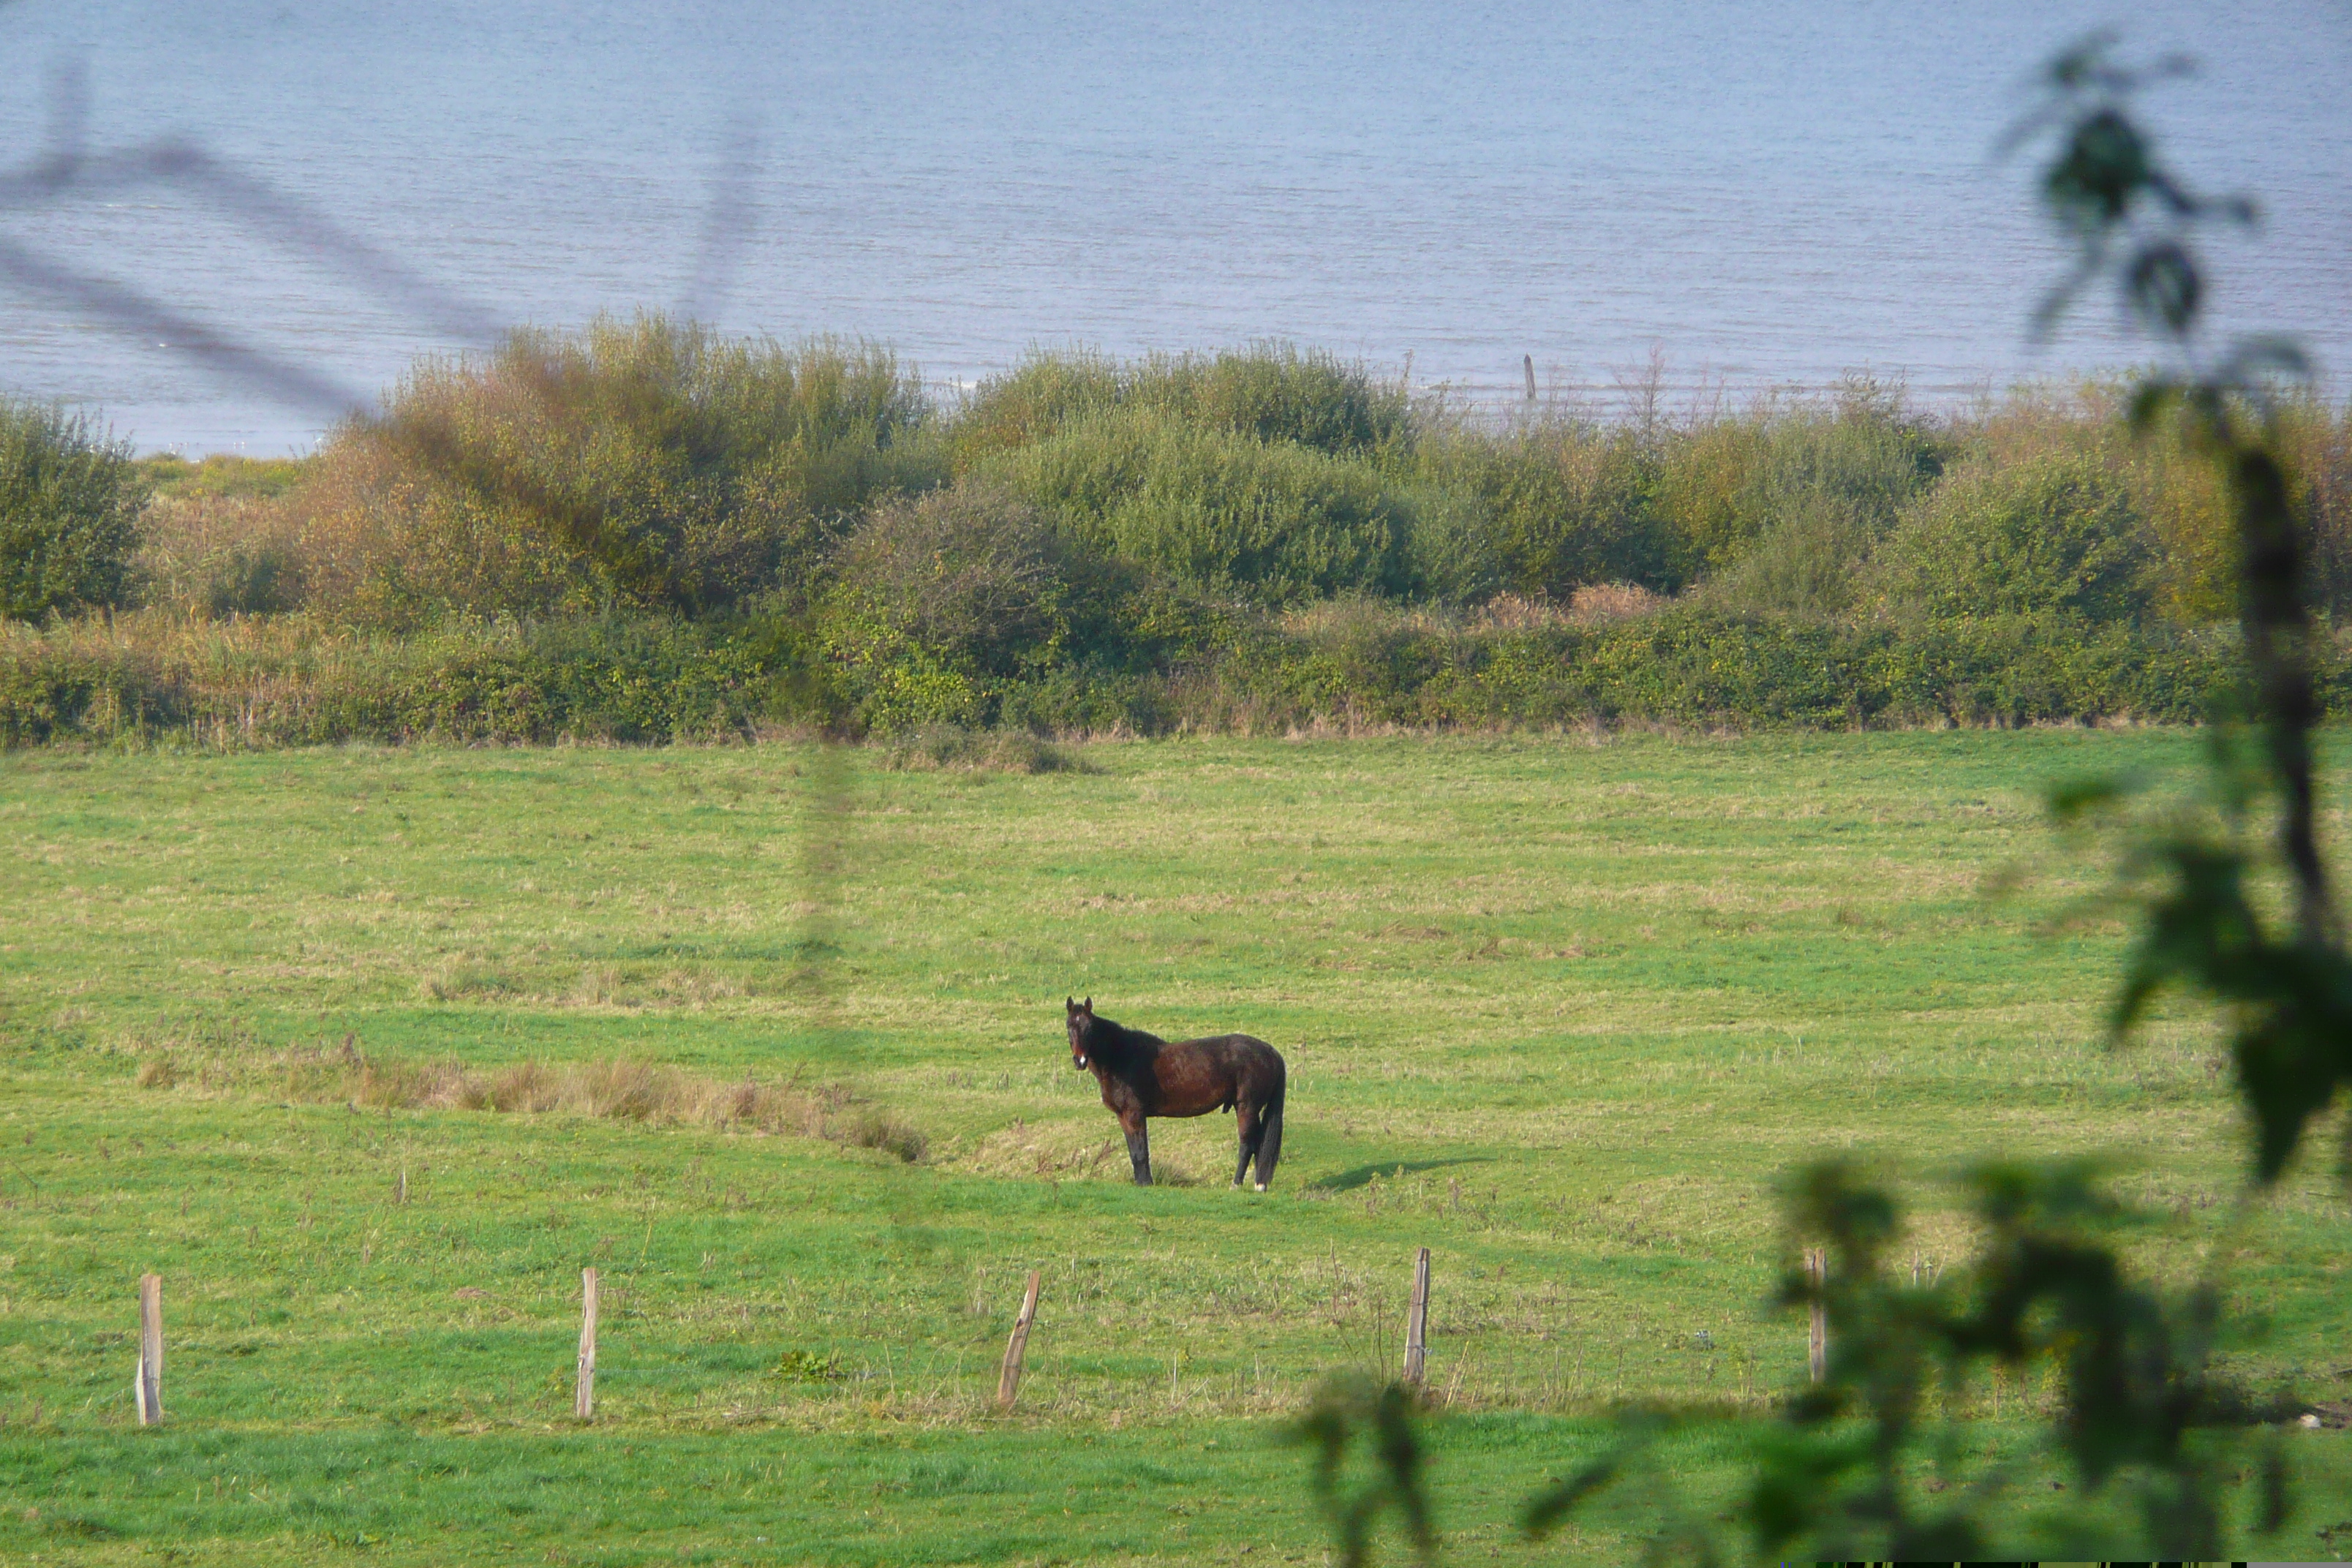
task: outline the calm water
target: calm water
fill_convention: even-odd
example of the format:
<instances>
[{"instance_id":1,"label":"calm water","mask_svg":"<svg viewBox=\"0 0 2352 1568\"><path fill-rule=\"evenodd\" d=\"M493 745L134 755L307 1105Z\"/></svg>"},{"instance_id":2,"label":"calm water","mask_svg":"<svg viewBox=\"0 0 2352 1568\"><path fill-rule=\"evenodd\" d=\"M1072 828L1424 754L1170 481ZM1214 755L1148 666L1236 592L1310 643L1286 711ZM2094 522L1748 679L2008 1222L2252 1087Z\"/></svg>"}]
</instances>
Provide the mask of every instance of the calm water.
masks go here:
<instances>
[{"instance_id":1,"label":"calm water","mask_svg":"<svg viewBox=\"0 0 2352 1568\"><path fill-rule=\"evenodd\" d=\"M138 4L129 0L26 0L6 9L0 145L30 161L57 125L93 155L181 138L217 161L227 200L174 179L73 186L0 209L16 280L0 280L0 387L100 407L141 446L275 452L308 444L341 394L372 395L418 353L462 348L503 321L575 322L601 310L691 306L739 331L862 333L889 342L940 382L970 381L1042 344L1091 343L1122 353L1286 336L1496 398L1517 391L1526 353L1548 385L1603 395L1658 350L1674 386L1820 384L1855 368L1899 377L1928 397L2129 358L2102 314L2037 353L2025 342L2029 309L2061 261L2026 201L2027 172L1991 154L2032 67L2112 8L2042 3L1391 4L753 5ZM2189 50L2204 69L2148 106L2190 172L2263 197L2265 232L2221 255L2232 321L2298 331L2342 392L2352 346L2352 7L2333 4L2133 6L2126 36L2140 53ZM395 271L369 270L257 193L266 187L377 249ZM258 378L197 353L210 332L281 368Z\"/></svg>"}]
</instances>

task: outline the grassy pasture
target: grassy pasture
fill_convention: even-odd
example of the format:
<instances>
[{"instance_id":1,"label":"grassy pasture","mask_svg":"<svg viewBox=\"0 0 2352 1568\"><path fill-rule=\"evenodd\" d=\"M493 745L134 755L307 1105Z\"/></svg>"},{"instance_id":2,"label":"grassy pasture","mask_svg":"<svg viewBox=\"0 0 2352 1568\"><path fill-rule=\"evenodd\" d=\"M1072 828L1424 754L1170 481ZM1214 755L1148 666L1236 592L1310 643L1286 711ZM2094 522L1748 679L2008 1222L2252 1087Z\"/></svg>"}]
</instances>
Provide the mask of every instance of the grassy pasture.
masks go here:
<instances>
[{"instance_id":1,"label":"grassy pasture","mask_svg":"<svg viewBox=\"0 0 2352 1568\"><path fill-rule=\"evenodd\" d=\"M1081 769L1033 774L903 773L804 749L310 752L199 757L19 752L0 765L0 1556L25 1561L732 1562L1321 1561L1303 1456L1274 1436L1328 1369L1393 1364L1412 1247L1436 1249L1434 1481L1456 1554L1530 1560L1622 1552L1605 1528L1531 1550L1508 1531L1514 1500L1594 1451L1620 1397L1758 1406L1803 1372L1803 1324L1759 1310L1784 1258L1771 1182L1801 1157L1846 1148L1928 1173L1999 1148L2109 1153L2173 1268L2220 1244L2261 1330L2237 1350L2251 1373L2345 1398L2343 1199L2316 1173L2233 1223L2238 1141L2207 1032L2185 1016L2122 1055L2096 1043L2122 928L2063 916L2100 879L2043 825L2040 786L2075 772L2188 764L2193 735L2071 731L1744 738L1170 742L1084 748ZM1065 993L1164 1035L1245 1027L1282 1047L1293 1067L1284 1163L1271 1194L1231 1192L1231 1118L1154 1125L1161 1188L1128 1187L1116 1129L1059 1038ZM455 1062L482 1085L623 1061L665 1064L707 1088L751 1080L822 1113L831 1138L675 1116L658 1094L632 1117L424 1105L351 1057L412 1069ZM168 1427L131 1426L134 1277L166 1276ZM2352 1460L2326 1433L2297 1437L2312 1502L2279 1548L2327 1555ZM598 1423L568 1419L579 1267L605 1275ZM1020 1413L991 1415L995 1360L1027 1268L1046 1278ZM1915 1238L1922 1260L1961 1257L1962 1223L1930 1206ZM876 1119L921 1131L919 1163L856 1139Z\"/></svg>"}]
</instances>

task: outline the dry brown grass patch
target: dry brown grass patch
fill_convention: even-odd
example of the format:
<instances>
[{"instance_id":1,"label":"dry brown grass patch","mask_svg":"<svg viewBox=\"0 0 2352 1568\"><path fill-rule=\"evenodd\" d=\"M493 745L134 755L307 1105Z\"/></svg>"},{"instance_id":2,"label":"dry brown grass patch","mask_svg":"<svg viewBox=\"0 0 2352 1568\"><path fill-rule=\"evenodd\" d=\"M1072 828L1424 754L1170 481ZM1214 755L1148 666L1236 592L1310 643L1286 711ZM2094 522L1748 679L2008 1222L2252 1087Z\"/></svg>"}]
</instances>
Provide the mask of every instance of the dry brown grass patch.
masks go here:
<instances>
[{"instance_id":1,"label":"dry brown grass patch","mask_svg":"<svg viewBox=\"0 0 2352 1568\"><path fill-rule=\"evenodd\" d=\"M1526 631L1562 626L1602 626L1654 615L1670 605L1671 599L1637 584L1623 583L1600 583L1579 586L1565 606L1541 595L1500 594L1479 608L1474 624L1479 630Z\"/></svg>"},{"instance_id":2,"label":"dry brown grass patch","mask_svg":"<svg viewBox=\"0 0 2352 1568\"><path fill-rule=\"evenodd\" d=\"M531 1058L489 1070L457 1062L364 1054L349 1037L341 1046L246 1054L210 1064L200 1077L207 1087L233 1089L266 1086L290 1098L373 1110L457 1110L517 1115L564 1114L660 1126L693 1126L806 1137L887 1152L907 1163L918 1163L929 1153L929 1137L923 1131L838 1085L811 1088L706 1077L666 1065L618 1058L553 1064ZM173 1088L181 1075L170 1058L152 1057L138 1068L142 1088Z\"/></svg>"}]
</instances>

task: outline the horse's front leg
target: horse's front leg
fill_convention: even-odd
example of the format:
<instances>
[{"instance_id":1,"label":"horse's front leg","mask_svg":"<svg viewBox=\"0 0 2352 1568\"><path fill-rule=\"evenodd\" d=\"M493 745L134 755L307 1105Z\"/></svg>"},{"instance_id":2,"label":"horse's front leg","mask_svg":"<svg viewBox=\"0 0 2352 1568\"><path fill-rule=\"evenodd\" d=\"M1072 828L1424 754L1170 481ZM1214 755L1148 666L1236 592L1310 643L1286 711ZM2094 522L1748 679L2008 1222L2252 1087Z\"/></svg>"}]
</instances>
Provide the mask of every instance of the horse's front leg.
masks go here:
<instances>
[{"instance_id":1,"label":"horse's front leg","mask_svg":"<svg viewBox=\"0 0 2352 1568\"><path fill-rule=\"evenodd\" d=\"M1138 1115L1129 1122L1122 1121L1133 1172L1135 1184L1152 1184L1149 1152L1148 1134L1145 1119Z\"/></svg>"}]
</instances>

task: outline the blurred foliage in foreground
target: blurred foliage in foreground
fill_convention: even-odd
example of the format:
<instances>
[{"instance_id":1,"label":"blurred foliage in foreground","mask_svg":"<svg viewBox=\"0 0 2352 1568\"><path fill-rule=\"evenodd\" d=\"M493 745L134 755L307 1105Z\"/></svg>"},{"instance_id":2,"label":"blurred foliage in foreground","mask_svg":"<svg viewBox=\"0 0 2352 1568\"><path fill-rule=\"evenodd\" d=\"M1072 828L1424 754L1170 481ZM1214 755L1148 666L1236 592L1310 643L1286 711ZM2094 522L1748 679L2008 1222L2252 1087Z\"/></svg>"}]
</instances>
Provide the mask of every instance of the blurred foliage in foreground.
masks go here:
<instances>
[{"instance_id":1,"label":"blurred foliage in foreground","mask_svg":"<svg viewBox=\"0 0 2352 1568\"><path fill-rule=\"evenodd\" d=\"M1823 1314L1832 1344L1823 1375L1760 1425L1718 1416L1739 1479L1727 1512L1694 1505L1657 1444L1701 1420L1665 1410L1628 1413L1617 1448L1529 1502L1525 1525L1540 1536L1580 1510L1613 1503L1644 1519L1654 1555L1696 1560L2221 1559L2283 1530L2295 1515L2286 1438L2307 1411L2292 1391L2248 1391L2215 1374L2214 1354L2226 1337L2225 1248L2200 1261L2186 1287L2133 1277L2114 1232L2125 1216L2079 1163L1988 1163L1962 1178L1979 1225L1976 1256L1946 1278L1895 1277L1903 1205L1887 1181L1832 1158L1800 1171L1786 1193L1791 1247L1826 1246L1826 1269L1790 1269L1781 1302ZM2327 604L2326 568L2295 473L2293 409L2279 387L2304 369L2291 345L2255 340L2213 354L2199 334L2206 283L2194 242L2202 225L2252 221L2251 203L2198 195L2163 168L2130 112L2133 96L2154 74L2118 68L2097 39L2053 63L2045 102L2018 134L2055 140L2042 187L2050 209L2080 248L2080 267L2044 308L2051 320L2087 287L2109 283L2169 355L2128 397L2125 422L2137 439L2195 455L2225 501L2240 660L2236 715L2214 731L2205 791L2196 806L2136 812L2130 781L2095 777L2062 790L2053 803L2063 823L2112 816L2123 847L2117 897L2139 927L2111 1018L2118 1046L2168 990L2219 1004L2249 1131L2249 1201L2275 1183L2352 1079L2352 962L2318 840L2311 741L2331 647L2313 615ZM1423 1558L1433 1549L1405 1390L1327 1396L1301 1428L1321 1446L1326 1504L1346 1563L1370 1561L1369 1520L1393 1507ZM1949 529L1914 553L1919 592L1996 540L2014 561L2064 560L2084 603L2128 604L2133 568L2086 521L2104 502L2085 501L2032 529ZM1979 1373L2045 1392L2029 1409L2045 1424L2035 1463L2002 1462L1980 1439ZM1372 1447L1372 1476L1343 1508L1328 1479L1360 1430ZM2232 1517L2226 1481L2251 1469L2259 1479L2251 1516ZM2089 495L2055 472L2034 480L2053 496ZM2352 1184L2352 1121L2338 1173Z\"/></svg>"}]
</instances>

